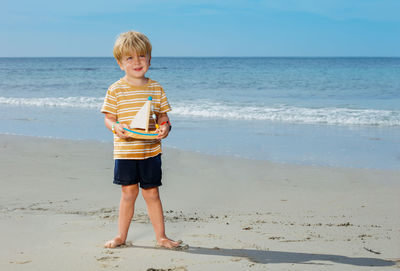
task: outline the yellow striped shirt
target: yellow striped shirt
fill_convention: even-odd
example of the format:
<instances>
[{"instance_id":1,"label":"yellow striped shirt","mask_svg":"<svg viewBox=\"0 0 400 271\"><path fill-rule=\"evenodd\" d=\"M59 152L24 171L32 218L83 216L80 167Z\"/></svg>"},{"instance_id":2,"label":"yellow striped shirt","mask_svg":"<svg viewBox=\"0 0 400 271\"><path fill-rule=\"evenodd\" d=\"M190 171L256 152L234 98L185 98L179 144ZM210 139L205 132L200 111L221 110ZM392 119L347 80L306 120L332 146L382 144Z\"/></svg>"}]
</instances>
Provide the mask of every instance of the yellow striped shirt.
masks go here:
<instances>
[{"instance_id":1,"label":"yellow striped shirt","mask_svg":"<svg viewBox=\"0 0 400 271\"><path fill-rule=\"evenodd\" d=\"M120 79L109 87L101 111L103 113L110 113L116 116L117 120L122 124L126 124L129 126L133 118L148 99L150 95L152 98L153 111L157 116L162 113L165 113L171 110L165 93L161 85L156 81L149 79L147 84L140 86L135 86L130 84L123 79ZM152 140L140 140L131 138L127 139L123 139L114 134L114 159L144 159L155 156L162 152L161 145L161 141L156 139ZM150 129L154 127L154 120L149 123Z\"/></svg>"}]
</instances>

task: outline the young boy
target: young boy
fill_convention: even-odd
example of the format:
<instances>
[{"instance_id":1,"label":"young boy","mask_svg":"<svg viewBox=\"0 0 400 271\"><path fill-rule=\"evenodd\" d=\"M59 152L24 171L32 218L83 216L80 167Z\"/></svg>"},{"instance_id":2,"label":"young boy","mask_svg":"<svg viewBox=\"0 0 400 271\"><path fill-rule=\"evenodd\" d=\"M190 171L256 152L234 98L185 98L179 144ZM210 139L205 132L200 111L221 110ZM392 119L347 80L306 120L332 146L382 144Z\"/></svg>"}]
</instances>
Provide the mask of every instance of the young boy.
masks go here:
<instances>
[{"instance_id":1,"label":"young boy","mask_svg":"<svg viewBox=\"0 0 400 271\"><path fill-rule=\"evenodd\" d=\"M159 195L158 187L162 185L161 180L161 139L166 138L171 128L167 112L171 110L165 94L159 83L145 76L150 66L152 45L144 34L132 30L121 34L115 42L113 53L121 70L125 71L125 76L110 86L107 92L101 112L105 114L105 126L114 133L114 157L115 161L114 176L114 183L120 185L122 189L118 222L118 235L106 243L104 247L113 248L125 244L129 228L134 212L134 205L139 192L140 185L142 194L147 206L149 216L155 233L158 247L175 248L180 246L180 242L173 241L166 236L162 205ZM159 126L157 139L151 140L139 140L128 137L123 128L128 128L129 123L150 95L151 95L153 108Z\"/></svg>"}]
</instances>

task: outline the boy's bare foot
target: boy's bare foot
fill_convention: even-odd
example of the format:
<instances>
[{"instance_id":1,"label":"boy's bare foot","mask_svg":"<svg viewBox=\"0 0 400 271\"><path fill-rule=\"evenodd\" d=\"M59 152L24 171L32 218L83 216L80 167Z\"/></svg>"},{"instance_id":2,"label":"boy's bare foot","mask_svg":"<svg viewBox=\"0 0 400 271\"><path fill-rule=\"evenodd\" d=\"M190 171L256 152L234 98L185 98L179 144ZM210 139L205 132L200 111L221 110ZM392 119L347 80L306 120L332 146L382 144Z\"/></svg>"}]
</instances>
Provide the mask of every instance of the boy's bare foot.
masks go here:
<instances>
[{"instance_id":1,"label":"boy's bare foot","mask_svg":"<svg viewBox=\"0 0 400 271\"><path fill-rule=\"evenodd\" d=\"M162 248L171 249L175 249L182 248L182 242L181 240L177 241L174 241L170 239L166 238L161 238L163 239L158 240L157 245L157 247ZM185 247L187 246L186 244Z\"/></svg>"},{"instance_id":2,"label":"boy's bare foot","mask_svg":"<svg viewBox=\"0 0 400 271\"><path fill-rule=\"evenodd\" d=\"M114 238L114 239L107 242L106 243L104 246L106 248L115 248L122 245L125 245L125 241L124 241L119 237L118 237Z\"/></svg>"}]
</instances>

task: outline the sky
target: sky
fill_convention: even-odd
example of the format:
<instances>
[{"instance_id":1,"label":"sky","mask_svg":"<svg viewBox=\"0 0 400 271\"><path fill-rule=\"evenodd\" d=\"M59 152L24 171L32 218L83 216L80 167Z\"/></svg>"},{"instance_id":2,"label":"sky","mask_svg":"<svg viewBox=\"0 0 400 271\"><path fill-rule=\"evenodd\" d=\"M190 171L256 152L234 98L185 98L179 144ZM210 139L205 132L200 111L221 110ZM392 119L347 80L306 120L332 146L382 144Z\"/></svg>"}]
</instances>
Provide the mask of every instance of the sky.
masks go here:
<instances>
[{"instance_id":1,"label":"sky","mask_svg":"<svg viewBox=\"0 0 400 271\"><path fill-rule=\"evenodd\" d=\"M118 34L132 29L145 33L151 40L153 47L153 56L270 56L274 57L285 56L354 56L400 56L400 0L223 0L219 1L203 0L75 0L62 1L45 0L2 0L0 12L0 57L69 57L73 56L82 57L107 56L111 57L113 44Z\"/></svg>"}]
</instances>

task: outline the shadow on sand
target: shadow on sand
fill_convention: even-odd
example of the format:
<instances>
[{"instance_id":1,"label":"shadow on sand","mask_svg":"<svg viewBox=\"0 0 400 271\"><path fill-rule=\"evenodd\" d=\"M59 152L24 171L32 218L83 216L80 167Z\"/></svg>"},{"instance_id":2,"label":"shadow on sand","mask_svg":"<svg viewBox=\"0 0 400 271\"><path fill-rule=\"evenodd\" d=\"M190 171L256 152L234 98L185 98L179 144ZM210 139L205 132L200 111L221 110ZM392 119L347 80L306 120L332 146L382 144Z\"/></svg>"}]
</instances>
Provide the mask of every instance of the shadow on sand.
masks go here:
<instances>
[{"instance_id":1,"label":"shadow on sand","mask_svg":"<svg viewBox=\"0 0 400 271\"><path fill-rule=\"evenodd\" d=\"M395 261L381 259L377 258L355 257L351 257L336 255L303 253L276 251L271 251L248 249L232 249L216 248L194 247L190 247L186 250L180 251L184 253L206 255L236 257L244 258L254 263L269 264L279 263L300 264L324 264L322 263L313 263L313 261L320 261L359 266L392 266L397 265ZM146 246L135 246L136 248L157 249L157 248Z\"/></svg>"}]
</instances>

